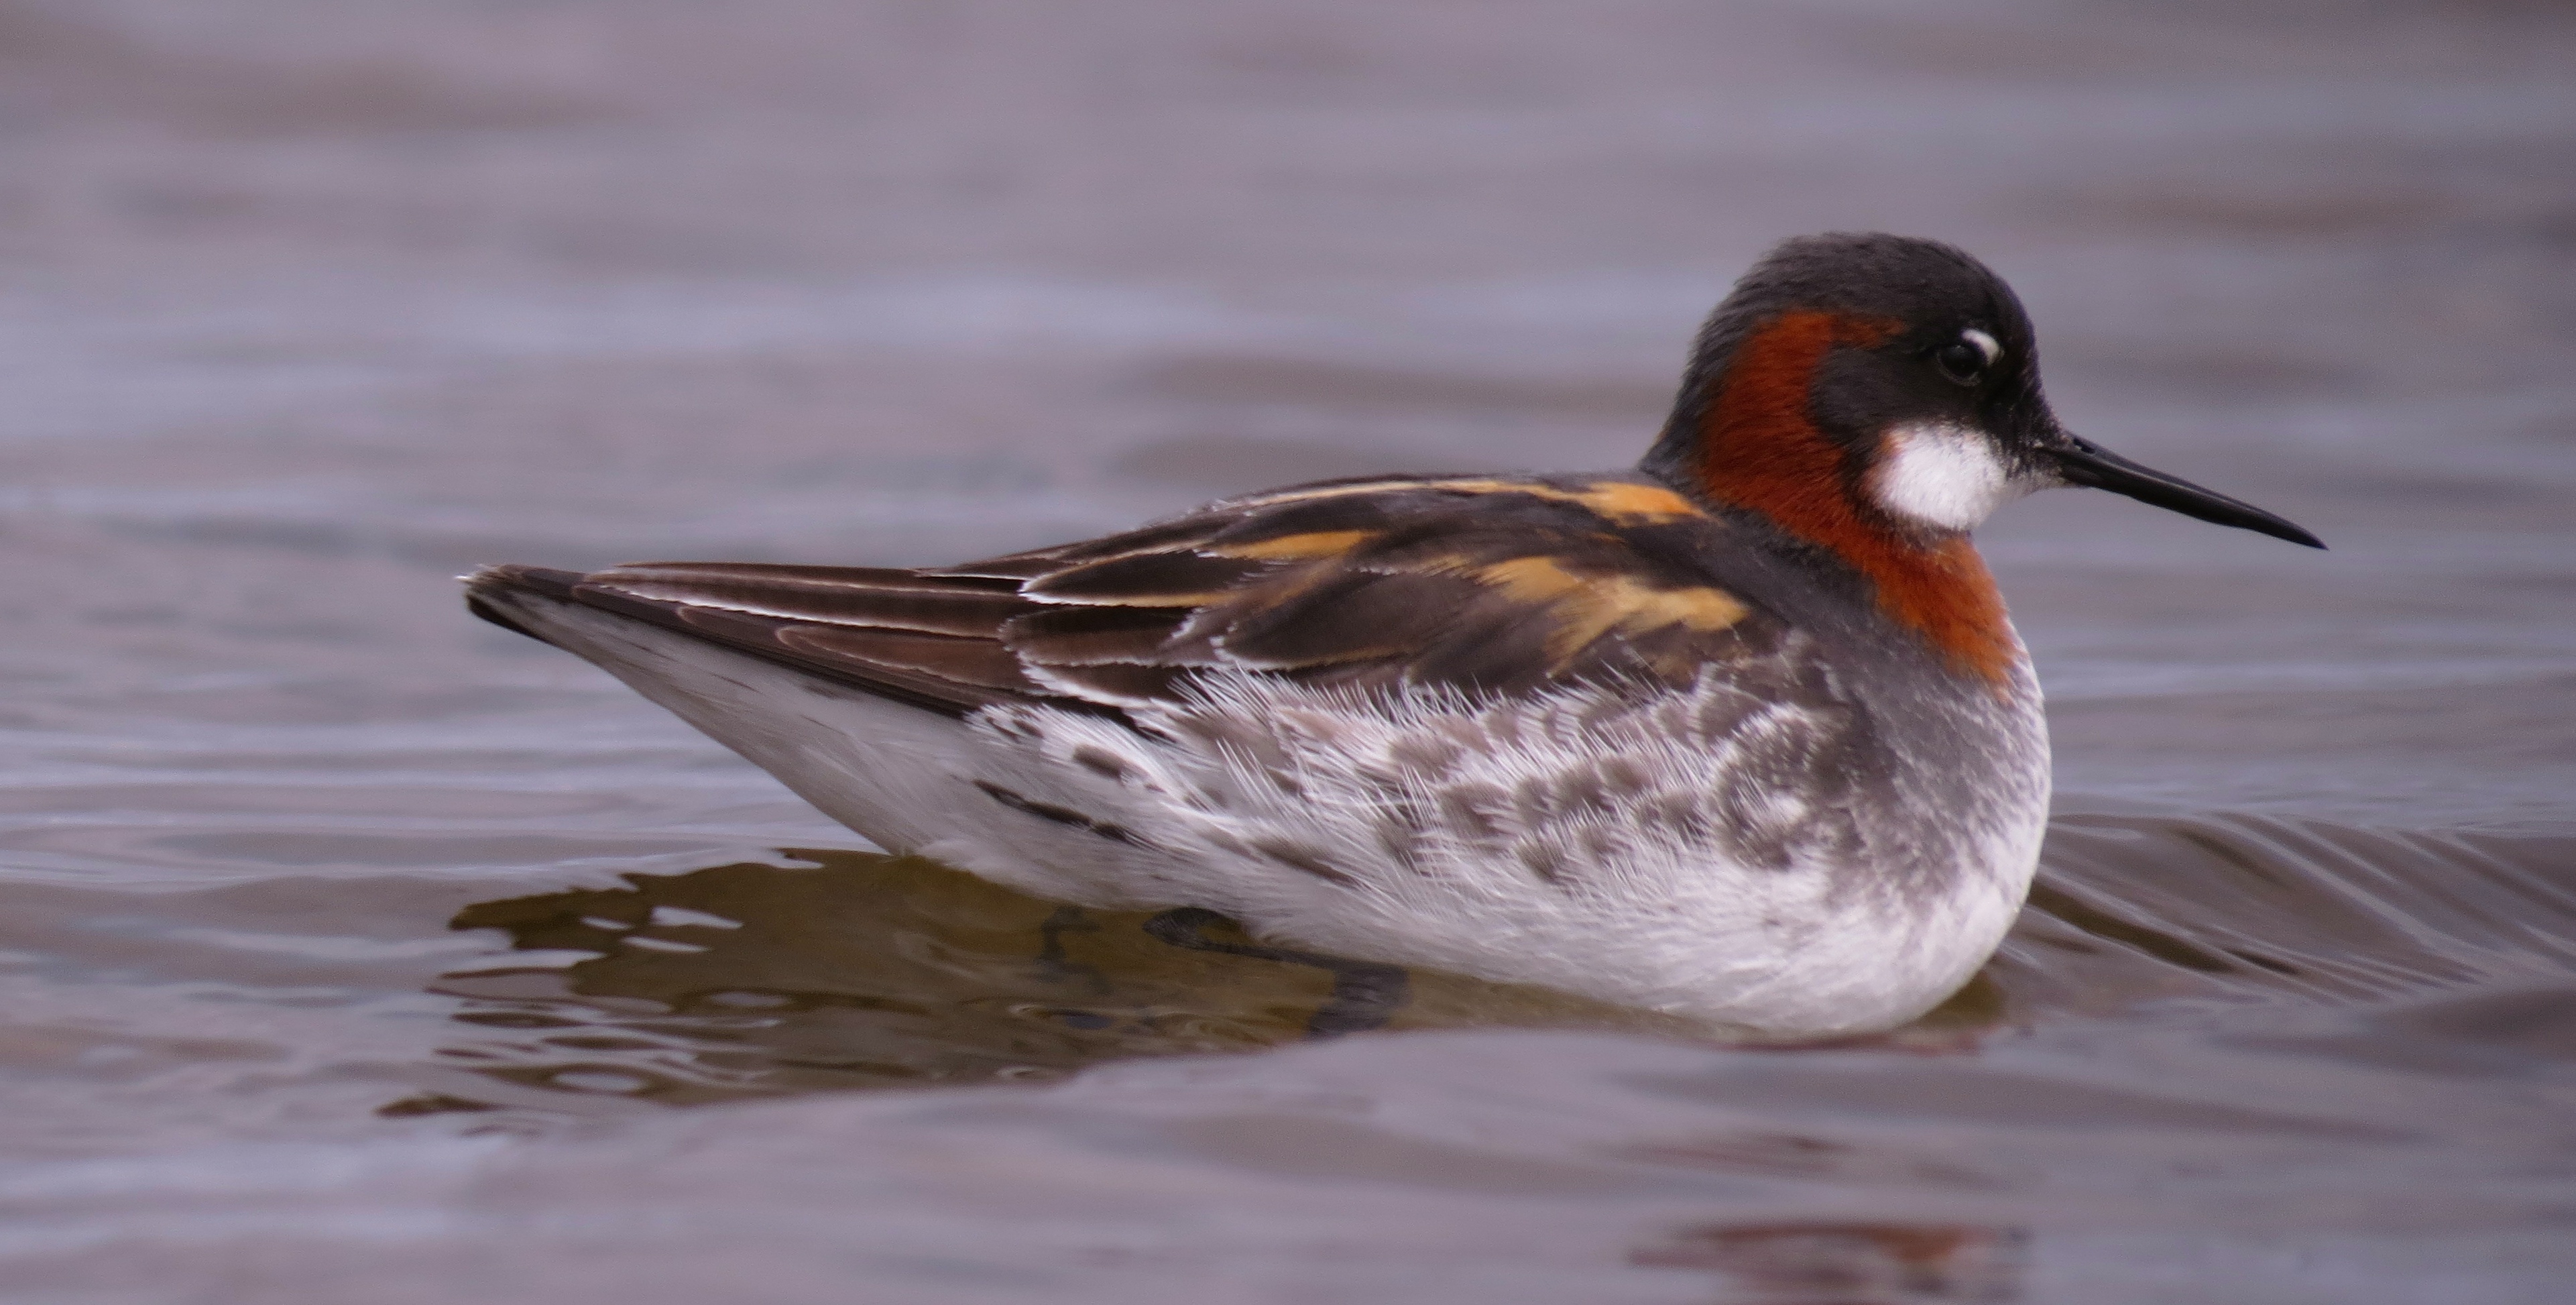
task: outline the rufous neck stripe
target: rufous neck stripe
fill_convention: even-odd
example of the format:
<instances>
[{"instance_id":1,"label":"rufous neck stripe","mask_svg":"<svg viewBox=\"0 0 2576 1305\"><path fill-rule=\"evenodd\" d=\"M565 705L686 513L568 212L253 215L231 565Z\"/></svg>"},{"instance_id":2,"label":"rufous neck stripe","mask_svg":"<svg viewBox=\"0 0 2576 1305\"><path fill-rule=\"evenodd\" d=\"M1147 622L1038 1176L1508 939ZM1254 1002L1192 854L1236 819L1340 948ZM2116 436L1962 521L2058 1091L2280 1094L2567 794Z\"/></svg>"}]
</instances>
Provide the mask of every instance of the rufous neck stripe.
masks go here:
<instances>
[{"instance_id":1,"label":"rufous neck stripe","mask_svg":"<svg viewBox=\"0 0 2576 1305\"><path fill-rule=\"evenodd\" d=\"M1824 436L1812 417L1812 389L1820 365L1836 347L1871 347L1889 338L1897 325L1875 319L1808 311L1781 314L1739 345L1704 420L1693 473L1710 499L1763 515L1792 536L1831 552L1872 582L1879 605L1891 619L1918 632L1962 669L2001 685L2020 656L2000 595L1979 555L1962 535L1927 542L1852 499L1859 482L1852 452Z\"/></svg>"}]
</instances>

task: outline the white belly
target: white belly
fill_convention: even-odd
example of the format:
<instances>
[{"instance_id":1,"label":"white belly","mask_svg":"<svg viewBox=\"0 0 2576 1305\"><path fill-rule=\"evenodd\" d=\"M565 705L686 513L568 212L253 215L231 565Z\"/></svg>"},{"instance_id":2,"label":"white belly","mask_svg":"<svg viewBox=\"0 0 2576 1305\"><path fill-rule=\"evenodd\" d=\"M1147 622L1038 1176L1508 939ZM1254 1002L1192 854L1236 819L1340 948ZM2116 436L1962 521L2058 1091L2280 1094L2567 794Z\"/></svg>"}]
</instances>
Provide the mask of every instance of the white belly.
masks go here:
<instances>
[{"instance_id":1,"label":"white belly","mask_svg":"<svg viewBox=\"0 0 2576 1305\"><path fill-rule=\"evenodd\" d=\"M994 708L961 723L594 609L519 595L511 610L548 639L592 661L773 774L822 811L891 850L923 853L1036 895L1102 907L1202 906L1233 916L1256 934L1365 959L1425 965L1699 1017L1765 1035L1812 1036L1882 1029L1922 1013L1971 976L2009 928L2035 868L2047 797L2047 762L2033 694L2000 727L2001 782L1973 810L1856 812L1834 805L1829 785L1765 784L1833 722L1802 707L1748 703L1721 682L1639 707L1578 691L1497 707L1430 695L1389 703L1246 676L1208 703L1138 714L1146 735L1112 719L1040 707Z\"/></svg>"}]
</instances>

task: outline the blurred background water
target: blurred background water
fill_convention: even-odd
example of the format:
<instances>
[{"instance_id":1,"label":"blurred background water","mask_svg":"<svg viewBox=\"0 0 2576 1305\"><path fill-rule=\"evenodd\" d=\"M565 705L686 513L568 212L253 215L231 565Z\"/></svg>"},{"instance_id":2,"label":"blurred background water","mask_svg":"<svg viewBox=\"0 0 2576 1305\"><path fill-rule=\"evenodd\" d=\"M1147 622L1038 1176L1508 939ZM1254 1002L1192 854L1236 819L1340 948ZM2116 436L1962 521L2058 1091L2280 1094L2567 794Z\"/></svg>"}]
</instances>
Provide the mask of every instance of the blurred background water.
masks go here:
<instances>
[{"instance_id":1,"label":"blurred background water","mask_svg":"<svg viewBox=\"0 0 2576 1305\"><path fill-rule=\"evenodd\" d=\"M23 1301L2562 1301L2576 1262L2576 9L2542 0L1589 4L924 0L0 0L0 815L0 1284ZM1986 976L1924 1024L1863 1046L1730 1050L1648 1017L1429 974L1395 1033L1239 1055L1296 1041L1320 973L1160 946L1114 915L1054 928L1051 906L867 848L749 768L574 659L465 618L449 577L474 563L689 558L924 563L1049 543L1294 478L1387 471L1625 465L1658 422L1688 333L1743 264L1780 235L1842 227L1929 234L1976 250L2029 301L2058 410L2085 435L2316 528L2323 556L2091 494L2016 505L1982 537L2051 694L2061 806L2033 910Z\"/></svg>"}]
</instances>

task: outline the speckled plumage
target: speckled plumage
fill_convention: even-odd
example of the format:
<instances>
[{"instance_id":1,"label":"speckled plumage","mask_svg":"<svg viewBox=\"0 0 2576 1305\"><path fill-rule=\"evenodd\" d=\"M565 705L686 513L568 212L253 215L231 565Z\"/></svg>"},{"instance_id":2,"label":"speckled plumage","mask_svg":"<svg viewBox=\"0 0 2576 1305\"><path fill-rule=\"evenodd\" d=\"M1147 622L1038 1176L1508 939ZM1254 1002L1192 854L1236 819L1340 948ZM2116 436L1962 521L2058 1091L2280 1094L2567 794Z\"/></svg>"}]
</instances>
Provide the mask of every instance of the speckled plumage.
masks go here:
<instances>
[{"instance_id":1,"label":"speckled plumage","mask_svg":"<svg viewBox=\"0 0 2576 1305\"><path fill-rule=\"evenodd\" d=\"M827 813L889 848L927 854L1028 891L1081 905L1208 907L1262 935L1347 955L1544 984L1777 1036L1881 1029L1923 1012L1966 979L2004 935L2035 868L2050 785L2036 679L1963 529L2004 498L2053 483L2088 483L2312 543L2278 519L2116 459L2060 431L2039 395L2029 325L2001 282L1955 250L1891 236L1794 241L1755 271L1711 320L1664 439L1636 474L1374 477L1234 498L1117 536L951 567L904 570L735 564L636 564L588 575L501 566L471 578L476 611L592 660L772 772Z\"/></svg>"}]
</instances>

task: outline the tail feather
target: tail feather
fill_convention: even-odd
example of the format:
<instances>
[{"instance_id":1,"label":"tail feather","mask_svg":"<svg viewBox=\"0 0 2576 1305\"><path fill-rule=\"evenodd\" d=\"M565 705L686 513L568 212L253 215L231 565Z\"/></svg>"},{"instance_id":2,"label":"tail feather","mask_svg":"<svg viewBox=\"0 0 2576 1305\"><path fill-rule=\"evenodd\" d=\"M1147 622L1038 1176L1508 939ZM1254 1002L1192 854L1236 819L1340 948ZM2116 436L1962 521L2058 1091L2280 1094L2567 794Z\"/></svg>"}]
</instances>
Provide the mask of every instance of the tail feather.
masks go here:
<instances>
[{"instance_id":1,"label":"tail feather","mask_svg":"<svg viewBox=\"0 0 2576 1305\"><path fill-rule=\"evenodd\" d=\"M961 717L997 703L1028 701L1039 693L990 634L981 638L923 633L914 619L876 625L832 623L783 614L780 602L753 603L736 594L741 577L731 577L697 602L668 582L650 588L624 583L624 568L593 574L519 565L485 567L466 578L467 604L473 615L516 632L583 654L583 649L548 636L545 612L549 604L577 607L620 617L949 717ZM961 599L989 607L993 596L981 586L961 586ZM1001 613L987 618L998 631ZM782 589L794 585L793 576L782 578Z\"/></svg>"}]
</instances>

